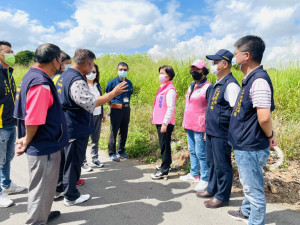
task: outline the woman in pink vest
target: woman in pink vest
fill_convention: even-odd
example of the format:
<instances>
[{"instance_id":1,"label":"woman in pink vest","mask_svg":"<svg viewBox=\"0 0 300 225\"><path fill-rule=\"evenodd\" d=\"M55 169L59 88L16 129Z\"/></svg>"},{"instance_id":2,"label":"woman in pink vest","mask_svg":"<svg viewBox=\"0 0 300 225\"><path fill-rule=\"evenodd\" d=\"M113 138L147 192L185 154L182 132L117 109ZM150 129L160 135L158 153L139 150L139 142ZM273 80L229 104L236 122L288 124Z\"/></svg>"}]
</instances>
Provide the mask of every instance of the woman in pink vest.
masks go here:
<instances>
[{"instance_id":1,"label":"woman in pink vest","mask_svg":"<svg viewBox=\"0 0 300 225\"><path fill-rule=\"evenodd\" d=\"M209 72L206 65L205 61L201 60L197 60L189 67L191 68L190 72L194 80L189 87L186 97L185 109L183 121L183 126L187 133L188 147L190 154L191 169L189 174L180 177L180 180L190 182L198 182L198 183L195 189L197 191L203 191L207 188L208 182L208 173L209 169L206 160L206 152L204 136L205 134L205 117L207 105L206 93L208 88L211 84L207 79L206 76ZM199 180L199 165L200 167L200 172L201 176Z\"/></svg>"},{"instance_id":2,"label":"woman in pink vest","mask_svg":"<svg viewBox=\"0 0 300 225\"><path fill-rule=\"evenodd\" d=\"M156 167L157 171L150 177L155 180L163 178L164 176L168 174L172 162L171 153L171 135L174 128L175 120L174 118L176 101L177 95L175 87L173 85L172 80L175 76L175 72L171 66L164 65L159 68L159 80L162 84L158 90L155 97L153 109L152 123L155 124L157 129L161 151L162 162L160 167Z\"/></svg>"}]
</instances>

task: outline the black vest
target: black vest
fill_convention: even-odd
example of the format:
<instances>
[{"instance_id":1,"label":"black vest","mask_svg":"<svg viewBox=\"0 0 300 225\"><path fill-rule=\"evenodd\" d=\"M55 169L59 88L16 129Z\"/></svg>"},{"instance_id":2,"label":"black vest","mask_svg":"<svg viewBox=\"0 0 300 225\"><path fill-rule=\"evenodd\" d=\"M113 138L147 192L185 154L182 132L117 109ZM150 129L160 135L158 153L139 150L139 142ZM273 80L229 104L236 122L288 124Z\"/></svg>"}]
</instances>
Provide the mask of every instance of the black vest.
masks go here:
<instances>
[{"instance_id":1,"label":"black vest","mask_svg":"<svg viewBox=\"0 0 300 225\"><path fill-rule=\"evenodd\" d=\"M272 112L275 108L273 96L273 88L272 83L269 76L262 66L260 66L251 72L242 83L242 87L231 116L229 128L228 141L233 148L237 150L252 151L265 149L269 146L269 142L267 138L259 124L257 114L257 109L253 108L253 104L249 96L251 87L255 79L261 78L266 80L270 86L271 90L271 110Z\"/></svg>"},{"instance_id":2,"label":"black vest","mask_svg":"<svg viewBox=\"0 0 300 225\"><path fill-rule=\"evenodd\" d=\"M52 81L49 76L39 69L35 68L30 68L21 81L18 87L15 106L14 115L17 119L18 127L18 137L21 138L25 136L26 132L25 127L24 120L26 116L26 102L27 94L30 88L37 85L48 85L50 89L53 96L53 103L48 110L45 124L39 126L37 131L31 142L29 144L26 151L28 155L38 156L43 155L49 155L60 150L65 146L68 145L68 141L66 121L58 99L56 89Z\"/></svg>"},{"instance_id":3,"label":"black vest","mask_svg":"<svg viewBox=\"0 0 300 225\"><path fill-rule=\"evenodd\" d=\"M5 70L1 64L0 66L0 129L2 128L11 127L15 126L17 121L16 120L13 116L15 99L16 91L16 87L15 82L13 76L9 77L9 73L13 74L13 68L6 69Z\"/></svg>"},{"instance_id":4,"label":"black vest","mask_svg":"<svg viewBox=\"0 0 300 225\"><path fill-rule=\"evenodd\" d=\"M224 96L226 88L229 83L235 83L239 85L237 81L233 76L231 72L219 82L214 84L210 91L206 113L206 123L205 127L206 127L205 131L207 134L215 137L226 138L228 137L228 131L230 118L232 110L228 101L225 100Z\"/></svg>"},{"instance_id":5,"label":"black vest","mask_svg":"<svg viewBox=\"0 0 300 225\"><path fill-rule=\"evenodd\" d=\"M84 137L88 137L94 130L93 122L92 118L92 114L76 104L71 98L69 94L70 88L73 82L77 80L82 80L86 81L82 75L76 70L72 68L70 68L61 75L56 84L57 91L58 93L58 97L62 106L67 121L68 133L70 139L74 139Z\"/></svg>"}]
</instances>

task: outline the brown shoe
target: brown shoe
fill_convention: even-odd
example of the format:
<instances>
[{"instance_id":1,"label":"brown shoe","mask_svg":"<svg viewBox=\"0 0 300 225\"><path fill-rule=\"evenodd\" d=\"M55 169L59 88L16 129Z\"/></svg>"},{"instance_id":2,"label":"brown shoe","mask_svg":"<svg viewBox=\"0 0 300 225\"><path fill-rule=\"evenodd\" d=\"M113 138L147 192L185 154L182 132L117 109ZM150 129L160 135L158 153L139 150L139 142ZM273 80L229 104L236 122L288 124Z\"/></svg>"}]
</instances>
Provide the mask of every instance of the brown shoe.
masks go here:
<instances>
[{"instance_id":1,"label":"brown shoe","mask_svg":"<svg viewBox=\"0 0 300 225\"><path fill-rule=\"evenodd\" d=\"M201 198L205 198L212 197L212 195L206 191L201 191L203 192L198 192L196 193L197 197Z\"/></svg>"},{"instance_id":2,"label":"brown shoe","mask_svg":"<svg viewBox=\"0 0 300 225\"><path fill-rule=\"evenodd\" d=\"M229 204L227 203L229 202L223 202L218 200L214 197L209 200L204 202L205 206L208 208L216 208L221 207Z\"/></svg>"}]
</instances>

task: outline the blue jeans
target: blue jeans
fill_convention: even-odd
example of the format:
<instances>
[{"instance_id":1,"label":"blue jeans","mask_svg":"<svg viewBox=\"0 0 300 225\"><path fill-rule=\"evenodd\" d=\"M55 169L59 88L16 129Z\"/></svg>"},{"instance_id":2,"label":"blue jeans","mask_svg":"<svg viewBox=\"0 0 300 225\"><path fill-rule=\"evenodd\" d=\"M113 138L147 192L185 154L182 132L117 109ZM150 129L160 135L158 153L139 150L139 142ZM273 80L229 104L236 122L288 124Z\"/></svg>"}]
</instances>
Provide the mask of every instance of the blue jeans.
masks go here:
<instances>
[{"instance_id":1,"label":"blue jeans","mask_svg":"<svg viewBox=\"0 0 300 225\"><path fill-rule=\"evenodd\" d=\"M200 168L201 180L208 181L209 178L208 175L209 170L206 159L206 145L204 139L204 132L196 132L192 130L187 130L188 150L189 148L191 166L190 173L195 177L199 175L199 166L200 164Z\"/></svg>"},{"instance_id":2,"label":"blue jeans","mask_svg":"<svg viewBox=\"0 0 300 225\"><path fill-rule=\"evenodd\" d=\"M14 128L4 129L0 129L0 173L1 181L0 192L2 192L1 186L8 189L11 183L10 176L10 163L14 156L15 152L15 148L14 144L16 139L16 131L15 126Z\"/></svg>"},{"instance_id":3,"label":"blue jeans","mask_svg":"<svg viewBox=\"0 0 300 225\"><path fill-rule=\"evenodd\" d=\"M238 167L239 175L240 180L243 187L243 190L245 197L242 203L241 211L243 215L249 217L249 225L261 225L265 224L266 205L266 201L264 189L263 167L266 163L269 155L269 148L257 151L248 151L234 150L236 162Z\"/></svg>"}]
</instances>

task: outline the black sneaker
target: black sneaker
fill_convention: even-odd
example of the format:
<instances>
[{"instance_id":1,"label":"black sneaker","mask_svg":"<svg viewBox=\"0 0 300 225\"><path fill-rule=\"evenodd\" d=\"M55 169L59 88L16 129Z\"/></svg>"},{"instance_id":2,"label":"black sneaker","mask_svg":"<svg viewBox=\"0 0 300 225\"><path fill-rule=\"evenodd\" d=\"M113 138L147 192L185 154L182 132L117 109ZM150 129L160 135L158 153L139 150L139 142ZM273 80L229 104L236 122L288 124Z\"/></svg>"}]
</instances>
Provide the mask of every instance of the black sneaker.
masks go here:
<instances>
[{"instance_id":1,"label":"black sneaker","mask_svg":"<svg viewBox=\"0 0 300 225\"><path fill-rule=\"evenodd\" d=\"M238 221L241 221L247 224L248 224L249 220L248 221L248 217L244 216L241 211L241 210L236 211L230 210L229 209L228 214L229 216Z\"/></svg>"},{"instance_id":2,"label":"black sneaker","mask_svg":"<svg viewBox=\"0 0 300 225\"><path fill-rule=\"evenodd\" d=\"M155 173L151 175L151 178L154 180L162 179L166 176L168 176L159 171L158 171L156 172Z\"/></svg>"},{"instance_id":3,"label":"black sneaker","mask_svg":"<svg viewBox=\"0 0 300 225\"><path fill-rule=\"evenodd\" d=\"M56 219L56 218L60 216L61 212L60 214L60 211L51 211L48 217L47 223L51 222Z\"/></svg>"}]
</instances>

